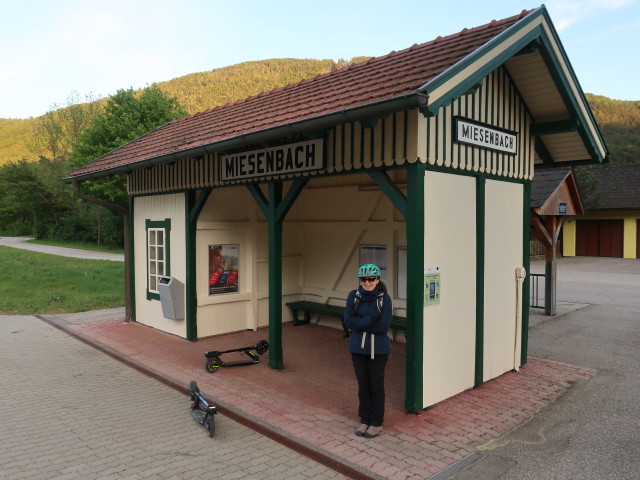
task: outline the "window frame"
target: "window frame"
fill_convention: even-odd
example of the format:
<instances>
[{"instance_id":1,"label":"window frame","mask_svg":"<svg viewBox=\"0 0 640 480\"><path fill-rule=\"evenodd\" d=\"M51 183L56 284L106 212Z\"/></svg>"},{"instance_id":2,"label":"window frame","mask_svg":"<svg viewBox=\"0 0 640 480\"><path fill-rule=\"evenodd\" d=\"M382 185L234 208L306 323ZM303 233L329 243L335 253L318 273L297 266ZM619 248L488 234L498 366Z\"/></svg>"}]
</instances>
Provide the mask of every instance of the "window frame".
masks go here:
<instances>
[{"instance_id":1,"label":"window frame","mask_svg":"<svg viewBox=\"0 0 640 480\"><path fill-rule=\"evenodd\" d=\"M146 295L148 300L160 300L157 279L162 276L170 276L170 242L171 220L167 219L160 221L154 221L146 218L145 225L146 269ZM158 258L151 258L150 232L163 232L163 244L156 243L153 245L156 249L160 246L164 251L164 256L162 260L158 260ZM160 273L157 268L155 272L151 274L151 265L153 261L157 267L161 261L164 268ZM152 276L156 278L156 290L151 290Z\"/></svg>"}]
</instances>

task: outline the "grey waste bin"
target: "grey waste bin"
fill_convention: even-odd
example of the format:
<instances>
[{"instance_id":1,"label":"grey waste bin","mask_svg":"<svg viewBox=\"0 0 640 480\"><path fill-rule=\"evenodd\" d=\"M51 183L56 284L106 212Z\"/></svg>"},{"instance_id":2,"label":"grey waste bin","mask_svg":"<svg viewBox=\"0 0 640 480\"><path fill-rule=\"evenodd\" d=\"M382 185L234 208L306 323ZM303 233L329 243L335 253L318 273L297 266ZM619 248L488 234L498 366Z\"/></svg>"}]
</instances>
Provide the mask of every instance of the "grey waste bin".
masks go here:
<instances>
[{"instance_id":1,"label":"grey waste bin","mask_svg":"<svg viewBox=\"0 0 640 480\"><path fill-rule=\"evenodd\" d=\"M164 317L175 320L180 320L184 318L184 285L179 281L173 277L169 276L164 276L159 278L158 283L158 288Z\"/></svg>"}]
</instances>

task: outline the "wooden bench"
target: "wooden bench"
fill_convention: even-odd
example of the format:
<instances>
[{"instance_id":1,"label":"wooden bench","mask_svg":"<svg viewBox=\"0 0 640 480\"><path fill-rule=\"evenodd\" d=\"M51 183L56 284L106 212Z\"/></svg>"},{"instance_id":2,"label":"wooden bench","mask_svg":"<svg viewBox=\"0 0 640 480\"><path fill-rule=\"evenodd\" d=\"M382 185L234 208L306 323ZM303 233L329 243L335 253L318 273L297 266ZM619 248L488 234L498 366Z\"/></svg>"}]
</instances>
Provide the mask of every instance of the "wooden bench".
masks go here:
<instances>
[{"instance_id":1,"label":"wooden bench","mask_svg":"<svg viewBox=\"0 0 640 480\"><path fill-rule=\"evenodd\" d=\"M337 318L343 321L345 307L319 303L308 301L293 301L285 304L291 311L294 326L309 324L313 313L325 316ZM398 315L392 315L391 328L406 332L406 318ZM298 312L303 312L303 317L301 320L298 316ZM349 334L345 328L345 334Z\"/></svg>"}]
</instances>

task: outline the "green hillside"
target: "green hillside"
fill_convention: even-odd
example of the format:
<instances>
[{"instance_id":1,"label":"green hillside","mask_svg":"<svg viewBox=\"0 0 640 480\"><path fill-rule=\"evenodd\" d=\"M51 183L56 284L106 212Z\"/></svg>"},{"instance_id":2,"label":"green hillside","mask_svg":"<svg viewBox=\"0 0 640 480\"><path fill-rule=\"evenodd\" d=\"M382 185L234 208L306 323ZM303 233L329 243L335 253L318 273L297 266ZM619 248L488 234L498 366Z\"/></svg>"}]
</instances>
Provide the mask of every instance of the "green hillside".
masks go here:
<instances>
[{"instance_id":1,"label":"green hillside","mask_svg":"<svg viewBox=\"0 0 640 480\"><path fill-rule=\"evenodd\" d=\"M166 94L177 98L182 105L190 114L199 112L240 99L312 77L355 62L366 60L368 57L360 57L347 61L320 60L308 59L276 59L248 62L205 72L195 73L157 84ZM587 98L592 108L616 164L640 163L640 101L625 101L613 100L603 96L587 94ZM0 119L0 164L17 161L21 159L36 160L27 147L27 142L38 119Z\"/></svg>"}]
</instances>

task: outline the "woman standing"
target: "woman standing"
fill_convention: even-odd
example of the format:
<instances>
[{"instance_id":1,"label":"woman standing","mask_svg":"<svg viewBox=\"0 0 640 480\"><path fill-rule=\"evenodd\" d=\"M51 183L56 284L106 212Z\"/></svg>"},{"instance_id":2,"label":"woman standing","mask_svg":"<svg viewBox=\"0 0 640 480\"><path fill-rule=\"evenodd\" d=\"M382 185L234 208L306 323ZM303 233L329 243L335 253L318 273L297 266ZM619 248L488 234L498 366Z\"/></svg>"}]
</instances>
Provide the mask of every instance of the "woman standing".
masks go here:
<instances>
[{"instance_id":1,"label":"woman standing","mask_svg":"<svg viewBox=\"0 0 640 480\"><path fill-rule=\"evenodd\" d=\"M370 263L359 267L358 274L360 284L359 288L350 292L347 298L344 319L346 327L351 331L349 347L358 384L359 410L360 423L356 429L356 435L372 438L381 433L384 417L385 400L384 381L385 368L390 351L390 341L388 336L392 315L392 302L385 285L380 279L380 268Z\"/></svg>"}]
</instances>

